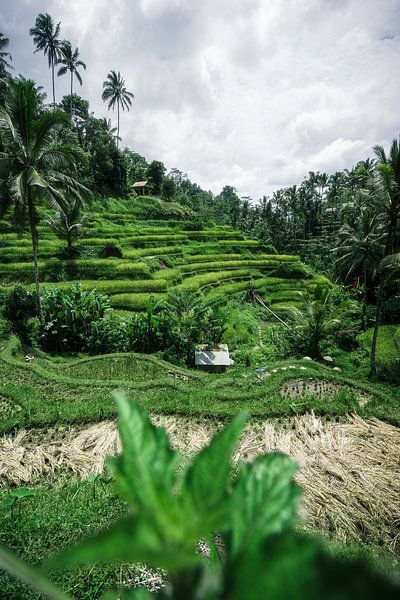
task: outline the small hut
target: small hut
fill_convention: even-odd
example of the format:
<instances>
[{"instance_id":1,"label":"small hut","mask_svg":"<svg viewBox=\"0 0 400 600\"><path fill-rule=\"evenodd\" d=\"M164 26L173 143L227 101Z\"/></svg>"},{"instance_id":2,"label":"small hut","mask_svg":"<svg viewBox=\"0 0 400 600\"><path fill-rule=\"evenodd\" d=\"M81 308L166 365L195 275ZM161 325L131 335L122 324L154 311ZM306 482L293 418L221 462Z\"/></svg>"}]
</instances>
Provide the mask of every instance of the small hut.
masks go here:
<instances>
[{"instance_id":1,"label":"small hut","mask_svg":"<svg viewBox=\"0 0 400 600\"><path fill-rule=\"evenodd\" d=\"M139 181L135 182L132 186L133 190L139 195L148 195L150 190L150 187L147 180L144 181Z\"/></svg>"},{"instance_id":2,"label":"small hut","mask_svg":"<svg viewBox=\"0 0 400 600\"><path fill-rule=\"evenodd\" d=\"M226 344L219 344L214 346L204 345L199 345L195 347L195 367L210 372L224 372L228 367L232 365L234 361L230 359L228 347Z\"/></svg>"}]
</instances>

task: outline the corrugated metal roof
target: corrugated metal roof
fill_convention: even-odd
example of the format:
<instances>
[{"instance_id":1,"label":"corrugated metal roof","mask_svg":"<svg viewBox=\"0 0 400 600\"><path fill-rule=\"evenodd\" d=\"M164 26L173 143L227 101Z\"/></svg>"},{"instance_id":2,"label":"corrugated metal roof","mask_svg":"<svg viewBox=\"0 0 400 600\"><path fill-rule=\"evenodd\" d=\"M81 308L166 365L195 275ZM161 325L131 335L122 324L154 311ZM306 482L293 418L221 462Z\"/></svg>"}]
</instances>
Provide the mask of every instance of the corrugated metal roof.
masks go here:
<instances>
[{"instance_id":1,"label":"corrugated metal roof","mask_svg":"<svg viewBox=\"0 0 400 600\"><path fill-rule=\"evenodd\" d=\"M229 356L228 346L224 344L220 344L213 348L205 345L196 346L195 351L195 366L206 366L210 367L225 366L230 366L232 362Z\"/></svg>"},{"instance_id":2,"label":"corrugated metal roof","mask_svg":"<svg viewBox=\"0 0 400 600\"><path fill-rule=\"evenodd\" d=\"M146 181L139 181L134 183L132 187L143 187L148 184L148 183L147 179Z\"/></svg>"}]
</instances>

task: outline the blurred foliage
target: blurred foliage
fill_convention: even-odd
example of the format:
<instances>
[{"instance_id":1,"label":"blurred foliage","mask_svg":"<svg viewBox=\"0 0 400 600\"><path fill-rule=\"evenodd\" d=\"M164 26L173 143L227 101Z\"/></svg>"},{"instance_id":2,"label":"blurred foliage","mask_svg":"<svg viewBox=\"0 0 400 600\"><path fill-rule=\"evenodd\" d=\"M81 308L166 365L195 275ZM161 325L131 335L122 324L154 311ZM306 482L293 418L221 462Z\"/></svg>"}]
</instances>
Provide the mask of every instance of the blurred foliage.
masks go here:
<instances>
[{"instance_id":1,"label":"blurred foliage","mask_svg":"<svg viewBox=\"0 0 400 600\"><path fill-rule=\"evenodd\" d=\"M301 491L293 479L297 467L286 455L275 453L259 456L251 463L239 463L234 478L231 463L233 454L246 420L242 412L216 435L209 444L195 456L186 468L177 469L179 454L172 449L164 429L155 427L144 412L130 400L118 396L119 428L123 451L120 456L108 460L117 488L129 507L129 513L109 529L83 542L55 558L48 566L53 570L102 563L130 563L141 562L152 568L162 568L167 574L164 588L152 593L143 588L110 592L106 597L110 599L131 598L218 599L298 599L306 597L311 599L398 598L399 588L371 570L367 562L331 555L318 538L296 530L298 501ZM41 591L54 585L40 573L32 569L6 551L0 550L0 563ZM52 590L51 598L69 598L60 590ZM200 552L198 542L203 540Z\"/></svg>"}]
</instances>

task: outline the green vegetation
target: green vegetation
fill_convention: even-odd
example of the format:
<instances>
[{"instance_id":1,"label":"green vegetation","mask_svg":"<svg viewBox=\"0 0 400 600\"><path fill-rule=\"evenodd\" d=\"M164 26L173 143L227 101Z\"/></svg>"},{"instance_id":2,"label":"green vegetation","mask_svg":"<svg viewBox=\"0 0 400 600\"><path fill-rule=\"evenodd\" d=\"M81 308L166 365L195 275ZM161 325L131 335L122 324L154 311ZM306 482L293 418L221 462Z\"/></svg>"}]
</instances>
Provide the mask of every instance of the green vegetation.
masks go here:
<instances>
[{"instance_id":1,"label":"green vegetation","mask_svg":"<svg viewBox=\"0 0 400 600\"><path fill-rule=\"evenodd\" d=\"M117 127L108 119L94 117L88 102L73 92L74 77L82 84L80 50L61 37L61 24L41 13L30 31L36 50L46 55L52 78L52 105L45 105L46 93L32 81L10 75L9 39L0 34L0 438L0 541L17 554L0 549L0 564L44 594L66 598L52 582L76 598L100 598L107 589L119 586L118 598L147 598L151 592L138 589L143 571L159 598L282 598L390 597L398 592L398 557L400 384L400 149L396 139L388 152L375 146L375 159L362 161L350 170L330 174L310 172L303 182L252 203L227 184L218 195L202 189L181 172L126 148L120 151L120 109L130 111L133 99L120 72L111 69L103 85L102 99L117 112ZM233 361L227 372L211 373L193 369L195 345L204 343L214 353L220 343L227 343ZM13 600L36 598L36 591L2 571L2 594ZM269 452L278 448L288 451L301 465L296 477L304 489L304 522L297 518L298 485L294 481L295 465L288 456ZM55 75L70 74L70 93L56 104ZM34 569L50 561L59 550L67 551L48 571L51 581ZM121 455L115 421L115 390L125 390L119 400ZM113 455L110 472L103 467L106 452ZM156 424L165 423L171 437L151 423L144 410ZM244 410L251 419L244 432ZM326 543L313 536L322 532Z\"/></svg>"}]
</instances>

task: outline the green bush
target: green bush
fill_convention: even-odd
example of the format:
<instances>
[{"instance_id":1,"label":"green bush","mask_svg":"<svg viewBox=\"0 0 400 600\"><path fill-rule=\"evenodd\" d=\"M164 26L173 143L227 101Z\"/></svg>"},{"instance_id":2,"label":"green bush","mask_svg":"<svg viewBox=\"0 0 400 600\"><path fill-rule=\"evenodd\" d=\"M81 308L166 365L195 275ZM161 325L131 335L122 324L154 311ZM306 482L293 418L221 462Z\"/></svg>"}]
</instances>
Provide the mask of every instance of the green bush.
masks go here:
<instances>
[{"instance_id":1,"label":"green bush","mask_svg":"<svg viewBox=\"0 0 400 600\"><path fill-rule=\"evenodd\" d=\"M182 226L183 231L202 231L204 228L203 221L199 218L189 221L185 221Z\"/></svg>"},{"instance_id":2,"label":"green bush","mask_svg":"<svg viewBox=\"0 0 400 600\"><path fill-rule=\"evenodd\" d=\"M43 295L43 310L45 323L41 338L42 345L48 349L56 349L62 351L79 351L86 350L91 331L92 323L101 319L109 307L108 297L98 292L94 289L89 292L83 291L80 284L75 284L68 290L62 290L54 287L46 289Z\"/></svg>"},{"instance_id":3,"label":"green bush","mask_svg":"<svg viewBox=\"0 0 400 600\"><path fill-rule=\"evenodd\" d=\"M230 350L240 349L244 345L252 344L254 347L258 342L258 320L254 314L254 311L250 308L246 308L241 306L231 310L224 334L223 339L224 342L229 344Z\"/></svg>"},{"instance_id":4,"label":"green bush","mask_svg":"<svg viewBox=\"0 0 400 600\"><path fill-rule=\"evenodd\" d=\"M141 315L135 315L121 318L111 312L110 314L91 324L89 336L87 342L87 348L90 353L95 354L104 354L135 351L143 351L146 346L145 337L145 318Z\"/></svg>"},{"instance_id":5,"label":"green bush","mask_svg":"<svg viewBox=\"0 0 400 600\"><path fill-rule=\"evenodd\" d=\"M299 262L297 262L292 264L291 263L279 265L275 271L274 269L274 277L282 278L303 279L310 279L313 275L311 269L305 265Z\"/></svg>"},{"instance_id":6,"label":"green bush","mask_svg":"<svg viewBox=\"0 0 400 600\"><path fill-rule=\"evenodd\" d=\"M382 322L386 324L400 324L400 295L394 295L388 299L383 303L382 310Z\"/></svg>"},{"instance_id":7,"label":"green bush","mask_svg":"<svg viewBox=\"0 0 400 600\"><path fill-rule=\"evenodd\" d=\"M358 328L341 328L335 332L335 339L337 346L341 349L346 351L350 351L356 349L359 343L357 338L360 332Z\"/></svg>"},{"instance_id":8,"label":"green bush","mask_svg":"<svg viewBox=\"0 0 400 600\"><path fill-rule=\"evenodd\" d=\"M168 349L168 357L174 356L184 361L188 365L194 365L194 350L195 344L213 344L221 342L226 326L229 313L226 306L212 300L207 301L199 294L194 293L189 290L182 289L169 292L167 300L156 305L155 313L158 321L158 337L162 340L161 346Z\"/></svg>"},{"instance_id":9,"label":"green bush","mask_svg":"<svg viewBox=\"0 0 400 600\"><path fill-rule=\"evenodd\" d=\"M268 244L264 246L263 247L263 251L268 254L278 254L277 249L272 244Z\"/></svg>"},{"instance_id":10,"label":"green bush","mask_svg":"<svg viewBox=\"0 0 400 600\"><path fill-rule=\"evenodd\" d=\"M119 244L118 244L114 242L108 242L102 249L100 253L100 257L103 258L109 258L113 257L118 258L122 258L123 254L122 250Z\"/></svg>"},{"instance_id":11,"label":"green bush","mask_svg":"<svg viewBox=\"0 0 400 600\"><path fill-rule=\"evenodd\" d=\"M3 302L2 311L2 315L9 321L12 331L18 335L24 342L28 341L28 334L29 330L28 323L29 319L37 315L37 301L34 293L26 290L22 286L17 285L8 293L6 293Z\"/></svg>"}]
</instances>

